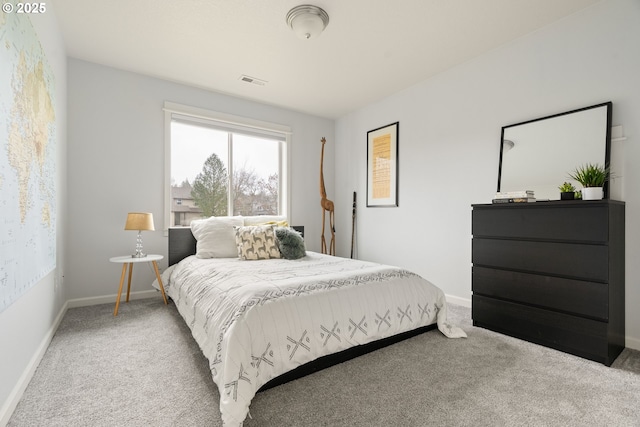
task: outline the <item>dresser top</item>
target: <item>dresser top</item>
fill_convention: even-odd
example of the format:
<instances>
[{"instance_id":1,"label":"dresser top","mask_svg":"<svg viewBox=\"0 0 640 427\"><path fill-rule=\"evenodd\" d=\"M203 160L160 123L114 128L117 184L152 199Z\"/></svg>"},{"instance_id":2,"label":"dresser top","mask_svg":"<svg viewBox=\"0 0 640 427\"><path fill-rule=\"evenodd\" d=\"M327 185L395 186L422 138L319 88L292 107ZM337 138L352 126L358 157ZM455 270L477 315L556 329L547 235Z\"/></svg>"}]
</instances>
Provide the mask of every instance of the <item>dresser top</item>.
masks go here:
<instances>
[{"instance_id":1,"label":"dresser top","mask_svg":"<svg viewBox=\"0 0 640 427\"><path fill-rule=\"evenodd\" d=\"M591 207L615 205L625 205L624 201L613 200L609 199L603 199L601 200L561 200L514 203L496 203L474 204L470 205L474 208L547 208L556 207L560 208L569 207L573 208L586 207Z\"/></svg>"}]
</instances>

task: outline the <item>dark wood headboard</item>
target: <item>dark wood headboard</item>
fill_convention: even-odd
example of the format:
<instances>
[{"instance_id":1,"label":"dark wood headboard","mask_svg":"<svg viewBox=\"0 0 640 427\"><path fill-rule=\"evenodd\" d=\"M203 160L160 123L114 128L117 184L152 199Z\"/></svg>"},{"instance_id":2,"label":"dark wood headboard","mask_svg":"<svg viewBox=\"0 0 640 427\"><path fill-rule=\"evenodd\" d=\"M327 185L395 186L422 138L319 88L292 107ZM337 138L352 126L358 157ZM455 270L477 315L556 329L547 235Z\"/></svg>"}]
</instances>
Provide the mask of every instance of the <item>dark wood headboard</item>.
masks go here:
<instances>
[{"instance_id":1,"label":"dark wood headboard","mask_svg":"<svg viewBox=\"0 0 640 427\"><path fill-rule=\"evenodd\" d=\"M176 227L174 228L170 227L168 231L168 266L175 264L188 256L196 253L196 240L191 231L190 227Z\"/></svg>"},{"instance_id":2,"label":"dark wood headboard","mask_svg":"<svg viewBox=\"0 0 640 427\"><path fill-rule=\"evenodd\" d=\"M170 266L177 263L188 256L196 254L196 240L191 231L190 227L170 227L168 231L168 265ZM304 226L292 226L292 228L301 233L304 238Z\"/></svg>"}]
</instances>

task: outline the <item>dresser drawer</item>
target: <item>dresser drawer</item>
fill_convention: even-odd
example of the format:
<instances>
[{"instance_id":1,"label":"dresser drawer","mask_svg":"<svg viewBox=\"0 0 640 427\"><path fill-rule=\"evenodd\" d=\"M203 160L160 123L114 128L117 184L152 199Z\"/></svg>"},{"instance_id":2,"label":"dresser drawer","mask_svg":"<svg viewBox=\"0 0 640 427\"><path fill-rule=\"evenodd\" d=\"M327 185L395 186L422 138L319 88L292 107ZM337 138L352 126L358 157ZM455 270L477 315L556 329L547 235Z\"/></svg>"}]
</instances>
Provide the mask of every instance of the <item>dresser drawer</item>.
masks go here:
<instances>
[{"instance_id":1,"label":"dresser drawer","mask_svg":"<svg viewBox=\"0 0 640 427\"><path fill-rule=\"evenodd\" d=\"M477 238L472 238L472 261L474 265L519 271L554 276L562 276L570 278L583 279L595 282L608 282L608 247L603 245L595 245L547 242L508 240Z\"/></svg>"},{"instance_id":2,"label":"dresser drawer","mask_svg":"<svg viewBox=\"0 0 640 427\"><path fill-rule=\"evenodd\" d=\"M472 235L477 236L514 238L526 239L586 242L608 242L608 206L590 206L577 201L569 204L564 204L561 209L555 204L538 203L534 206L512 206L515 205L478 207L474 205L472 219Z\"/></svg>"},{"instance_id":3,"label":"dresser drawer","mask_svg":"<svg viewBox=\"0 0 640 427\"><path fill-rule=\"evenodd\" d=\"M609 365L614 361L609 355L609 348L607 338L607 323L537 308L499 300L473 295L472 306L472 316L474 325L478 326L570 353Z\"/></svg>"},{"instance_id":4,"label":"dresser drawer","mask_svg":"<svg viewBox=\"0 0 640 427\"><path fill-rule=\"evenodd\" d=\"M474 266L472 270L472 290L474 294L508 300L592 318L603 321L607 321L609 317L608 288L607 284L561 278Z\"/></svg>"}]
</instances>

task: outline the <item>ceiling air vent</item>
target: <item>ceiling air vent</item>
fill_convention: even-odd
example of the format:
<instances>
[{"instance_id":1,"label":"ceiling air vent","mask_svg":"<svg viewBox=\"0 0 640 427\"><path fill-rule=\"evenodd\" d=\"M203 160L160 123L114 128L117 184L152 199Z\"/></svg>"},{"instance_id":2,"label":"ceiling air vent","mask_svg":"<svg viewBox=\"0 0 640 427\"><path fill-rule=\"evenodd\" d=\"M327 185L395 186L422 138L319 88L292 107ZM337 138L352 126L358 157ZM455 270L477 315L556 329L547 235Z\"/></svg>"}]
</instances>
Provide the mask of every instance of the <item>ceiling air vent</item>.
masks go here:
<instances>
[{"instance_id":1,"label":"ceiling air vent","mask_svg":"<svg viewBox=\"0 0 640 427\"><path fill-rule=\"evenodd\" d=\"M264 86L267 82L267 81L259 79L245 75L241 75L239 79L244 82L245 82L261 86Z\"/></svg>"}]
</instances>

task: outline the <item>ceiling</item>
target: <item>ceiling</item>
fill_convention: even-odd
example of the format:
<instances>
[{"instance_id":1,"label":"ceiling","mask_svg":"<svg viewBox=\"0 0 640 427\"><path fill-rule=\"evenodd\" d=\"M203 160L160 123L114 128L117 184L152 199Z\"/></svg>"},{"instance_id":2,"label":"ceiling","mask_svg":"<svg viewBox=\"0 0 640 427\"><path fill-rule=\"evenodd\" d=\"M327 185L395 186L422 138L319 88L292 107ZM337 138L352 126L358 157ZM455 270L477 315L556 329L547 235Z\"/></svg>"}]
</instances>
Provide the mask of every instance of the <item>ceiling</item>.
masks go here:
<instances>
[{"instance_id":1,"label":"ceiling","mask_svg":"<svg viewBox=\"0 0 640 427\"><path fill-rule=\"evenodd\" d=\"M291 0L52 0L69 56L80 59L328 118L337 118L408 87L589 6L601 0L319 0L312 3L324 9L330 16L329 25L318 39L304 40L297 39L285 22L287 11L305 1ZM239 80L243 74L266 82L263 86Z\"/></svg>"}]
</instances>

